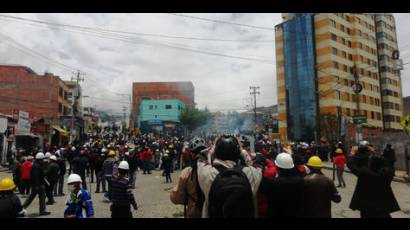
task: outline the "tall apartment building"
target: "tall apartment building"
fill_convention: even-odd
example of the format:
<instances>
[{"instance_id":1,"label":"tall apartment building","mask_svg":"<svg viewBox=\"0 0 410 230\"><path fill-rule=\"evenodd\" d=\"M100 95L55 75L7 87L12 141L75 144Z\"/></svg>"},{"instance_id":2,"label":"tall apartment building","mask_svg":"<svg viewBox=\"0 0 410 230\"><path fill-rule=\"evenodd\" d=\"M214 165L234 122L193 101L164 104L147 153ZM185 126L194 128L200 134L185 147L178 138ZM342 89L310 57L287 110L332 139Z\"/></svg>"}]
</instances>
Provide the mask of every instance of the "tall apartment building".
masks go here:
<instances>
[{"instance_id":1,"label":"tall apartment building","mask_svg":"<svg viewBox=\"0 0 410 230\"><path fill-rule=\"evenodd\" d=\"M320 122L320 114L338 114L351 120L353 115L363 115L367 117L367 123L363 124L365 133L386 129L400 129L399 122L402 116L402 112L400 71L394 70L393 63L390 59L392 51L397 49L397 43L393 15L352 14L346 13L298 13L296 14L283 14L284 21L275 27L278 105L279 132L282 139L297 140L315 140ZM359 93L355 93L352 86L360 83L363 90Z\"/></svg>"}]
</instances>

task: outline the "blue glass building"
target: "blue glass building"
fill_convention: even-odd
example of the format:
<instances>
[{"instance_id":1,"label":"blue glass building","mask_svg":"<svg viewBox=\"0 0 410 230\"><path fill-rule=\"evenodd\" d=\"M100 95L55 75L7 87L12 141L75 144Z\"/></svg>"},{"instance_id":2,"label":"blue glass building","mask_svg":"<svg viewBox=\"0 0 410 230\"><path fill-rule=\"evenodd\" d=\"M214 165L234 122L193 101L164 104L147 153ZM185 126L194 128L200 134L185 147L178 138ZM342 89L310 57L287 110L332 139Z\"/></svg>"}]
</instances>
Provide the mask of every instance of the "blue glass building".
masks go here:
<instances>
[{"instance_id":1,"label":"blue glass building","mask_svg":"<svg viewBox=\"0 0 410 230\"><path fill-rule=\"evenodd\" d=\"M296 15L291 19L281 24L283 31L284 72L285 74L286 96L287 119L288 139L297 141L301 140L306 141L310 141L315 139L316 124L316 118L318 109L316 89L316 74L315 67L316 63L315 59L314 23L314 14L310 13Z\"/></svg>"}]
</instances>

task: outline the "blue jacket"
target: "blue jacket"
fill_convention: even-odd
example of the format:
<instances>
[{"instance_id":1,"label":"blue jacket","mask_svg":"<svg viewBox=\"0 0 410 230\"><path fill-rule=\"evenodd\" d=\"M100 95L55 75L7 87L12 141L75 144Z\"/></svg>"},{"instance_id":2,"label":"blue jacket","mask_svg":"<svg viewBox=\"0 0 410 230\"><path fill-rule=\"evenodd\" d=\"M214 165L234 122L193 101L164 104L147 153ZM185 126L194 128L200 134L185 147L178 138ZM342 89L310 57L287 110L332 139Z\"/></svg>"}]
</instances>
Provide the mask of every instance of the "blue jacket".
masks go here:
<instances>
[{"instance_id":1,"label":"blue jacket","mask_svg":"<svg viewBox=\"0 0 410 230\"><path fill-rule=\"evenodd\" d=\"M77 194L77 195L71 193L71 194L67 196L66 203L67 208L66 208L64 212L64 216L65 218L69 215L76 215L76 218L84 218L83 213L83 209L85 210L86 214L87 217L94 216L94 212L93 205L90 192L84 189L80 189L80 190Z\"/></svg>"}]
</instances>

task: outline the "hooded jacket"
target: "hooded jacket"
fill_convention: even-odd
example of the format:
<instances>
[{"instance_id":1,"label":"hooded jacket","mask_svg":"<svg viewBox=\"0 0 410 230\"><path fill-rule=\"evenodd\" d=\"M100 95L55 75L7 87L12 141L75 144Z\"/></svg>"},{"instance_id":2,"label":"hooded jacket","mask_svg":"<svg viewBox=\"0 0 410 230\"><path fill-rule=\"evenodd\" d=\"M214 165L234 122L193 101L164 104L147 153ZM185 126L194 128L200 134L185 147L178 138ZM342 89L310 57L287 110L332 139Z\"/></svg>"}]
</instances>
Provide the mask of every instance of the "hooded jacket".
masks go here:
<instances>
[{"instance_id":1,"label":"hooded jacket","mask_svg":"<svg viewBox=\"0 0 410 230\"><path fill-rule=\"evenodd\" d=\"M198 178L200 187L203 192L205 196L205 201L203 207L202 213L202 217L208 218L208 198L210 190L212 183L219 172L215 167L202 161L198 161ZM262 171L260 168L256 168L252 166L247 166L242 169L248 179L251 187L255 202L256 207L256 193L259 187L262 177ZM216 157L213 161L213 165L217 165L222 166L226 168L232 168L236 166L236 162L228 160L221 160ZM254 209L257 210L257 208Z\"/></svg>"}]
</instances>

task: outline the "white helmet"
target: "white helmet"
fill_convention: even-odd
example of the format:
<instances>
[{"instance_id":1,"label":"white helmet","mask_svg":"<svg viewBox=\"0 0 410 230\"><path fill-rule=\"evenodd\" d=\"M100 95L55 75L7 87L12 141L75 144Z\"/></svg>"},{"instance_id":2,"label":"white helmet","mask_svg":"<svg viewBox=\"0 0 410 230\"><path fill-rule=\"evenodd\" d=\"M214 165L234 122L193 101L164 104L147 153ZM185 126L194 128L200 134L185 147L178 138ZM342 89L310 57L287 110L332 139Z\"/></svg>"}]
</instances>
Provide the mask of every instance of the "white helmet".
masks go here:
<instances>
[{"instance_id":1,"label":"white helmet","mask_svg":"<svg viewBox=\"0 0 410 230\"><path fill-rule=\"evenodd\" d=\"M129 156L129 152L125 152L125 155L128 156Z\"/></svg>"},{"instance_id":2,"label":"white helmet","mask_svg":"<svg viewBox=\"0 0 410 230\"><path fill-rule=\"evenodd\" d=\"M51 157L51 153L50 152L46 152L45 157L46 158L50 158Z\"/></svg>"},{"instance_id":3,"label":"white helmet","mask_svg":"<svg viewBox=\"0 0 410 230\"><path fill-rule=\"evenodd\" d=\"M129 165L127 161L121 161L118 167L119 169L128 170L129 170Z\"/></svg>"},{"instance_id":4,"label":"white helmet","mask_svg":"<svg viewBox=\"0 0 410 230\"><path fill-rule=\"evenodd\" d=\"M290 169L294 167L293 159L292 158L290 154L286 153L281 153L277 155L275 162L276 166L280 168L286 169Z\"/></svg>"},{"instance_id":5,"label":"white helmet","mask_svg":"<svg viewBox=\"0 0 410 230\"><path fill-rule=\"evenodd\" d=\"M103 153L107 152L107 149L106 148L102 148L101 152Z\"/></svg>"},{"instance_id":6,"label":"white helmet","mask_svg":"<svg viewBox=\"0 0 410 230\"><path fill-rule=\"evenodd\" d=\"M359 146L362 147L367 147L369 144L369 142L365 140L363 140L359 142Z\"/></svg>"},{"instance_id":7,"label":"white helmet","mask_svg":"<svg viewBox=\"0 0 410 230\"><path fill-rule=\"evenodd\" d=\"M60 151L64 151L66 149L64 148L60 148Z\"/></svg>"},{"instance_id":8,"label":"white helmet","mask_svg":"<svg viewBox=\"0 0 410 230\"><path fill-rule=\"evenodd\" d=\"M81 177L77 174L70 174L67 180L67 184L70 184L76 182L82 183L82 181Z\"/></svg>"},{"instance_id":9,"label":"white helmet","mask_svg":"<svg viewBox=\"0 0 410 230\"><path fill-rule=\"evenodd\" d=\"M71 151L75 151L77 149L73 146L71 149Z\"/></svg>"},{"instance_id":10,"label":"white helmet","mask_svg":"<svg viewBox=\"0 0 410 230\"><path fill-rule=\"evenodd\" d=\"M51 155L53 156L50 156L50 160L57 161L57 157L55 155Z\"/></svg>"},{"instance_id":11,"label":"white helmet","mask_svg":"<svg viewBox=\"0 0 410 230\"><path fill-rule=\"evenodd\" d=\"M40 152L36 154L35 159L36 159L40 160L45 158L44 154L41 152Z\"/></svg>"}]
</instances>

